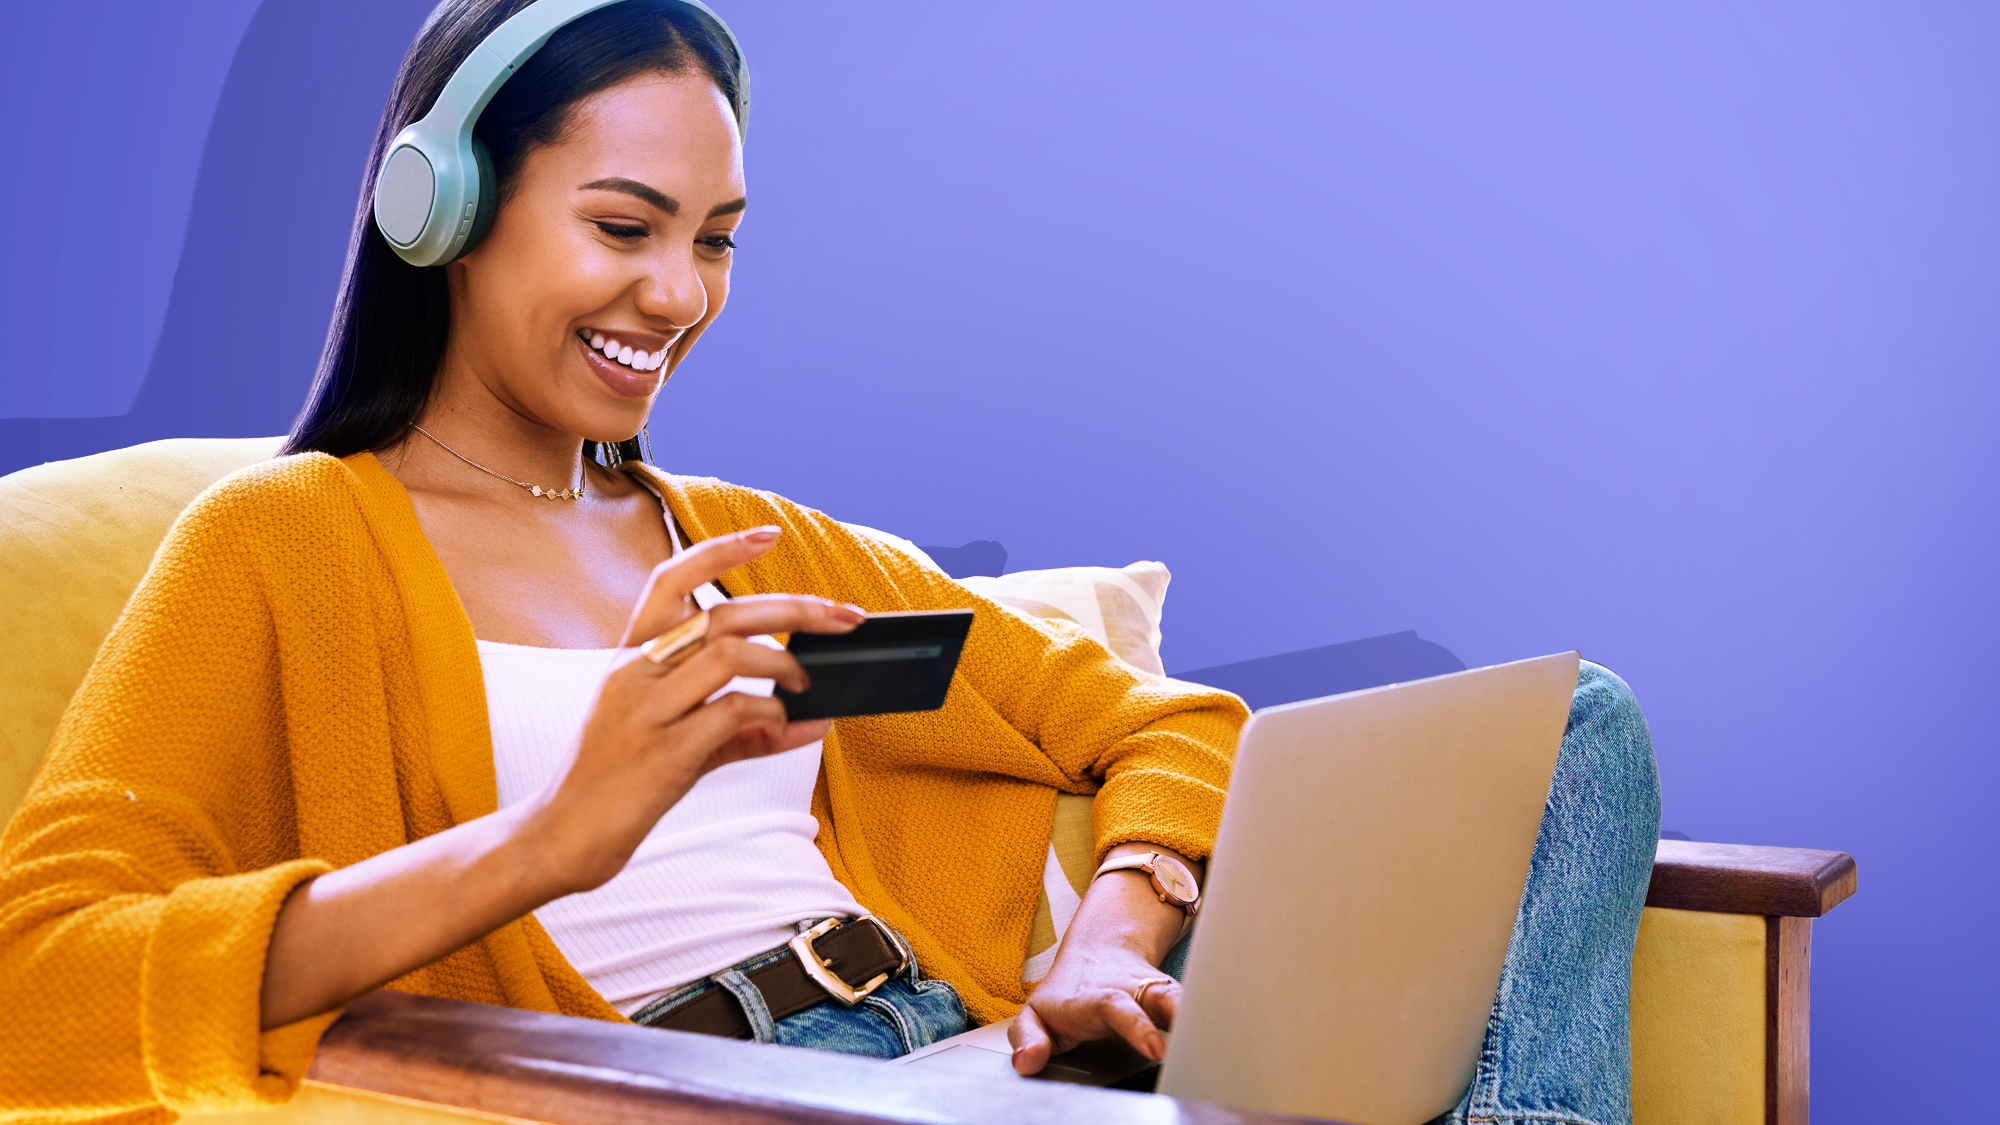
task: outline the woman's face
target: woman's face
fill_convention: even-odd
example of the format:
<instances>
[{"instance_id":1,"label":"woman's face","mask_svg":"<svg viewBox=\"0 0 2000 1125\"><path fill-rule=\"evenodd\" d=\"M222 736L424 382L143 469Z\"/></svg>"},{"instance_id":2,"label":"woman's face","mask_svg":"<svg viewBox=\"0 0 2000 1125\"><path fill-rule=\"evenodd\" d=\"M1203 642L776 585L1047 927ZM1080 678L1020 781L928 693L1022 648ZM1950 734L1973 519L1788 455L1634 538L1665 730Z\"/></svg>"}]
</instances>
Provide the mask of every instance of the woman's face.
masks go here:
<instances>
[{"instance_id":1,"label":"woman's face","mask_svg":"<svg viewBox=\"0 0 2000 1125\"><path fill-rule=\"evenodd\" d=\"M742 216L744 193L740 143L728 102L705 75L646 74L601 91L576 106L559 141L529 152L485 239L448 268L452 320L444 379L472 378L523 419L598 442L628 439L638 431L663 380L721 309L727 296L733 233Z\"/></svg>"}]
</instances>

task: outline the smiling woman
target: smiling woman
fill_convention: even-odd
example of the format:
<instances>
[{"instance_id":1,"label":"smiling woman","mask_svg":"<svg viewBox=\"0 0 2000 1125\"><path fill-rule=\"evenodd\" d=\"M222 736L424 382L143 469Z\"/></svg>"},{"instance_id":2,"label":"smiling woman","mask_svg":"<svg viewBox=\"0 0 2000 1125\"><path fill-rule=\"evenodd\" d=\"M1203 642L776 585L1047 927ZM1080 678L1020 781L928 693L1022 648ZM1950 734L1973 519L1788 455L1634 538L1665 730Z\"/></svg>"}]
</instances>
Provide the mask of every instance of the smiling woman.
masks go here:
<instances>
[{"instance_id":1,"label":"smiling woman","mask_svg":"<svg viewBox=\"0 0 2000 1125\"><path fill-rule=\"evenodd\" d=\"M326 351L285 455L224 480L184 512L76 697L0 847L0 1008L18 1019L0 1070L5 1097L56 1118L240 1108L290 1097L340 1005L381 988L879 1056L898 1055L979 1022L1015 1015L1020 1070L1077 1041L1120 1034L1157 1059L1180 991L1159 969L1190 913L1130 864L1106 863L1031 999L1021 981L1058 791L1093 792L1098 857L1181 862L1194 888L1216 829L1243 705L1231 695L1138 674L1080 631L1007 611L883 542L762 491L661 473L641 457L661 386L724 307L745 199L743 57L727 28L701 5L673 0L446 0L407 54L376 137ZM792 724L769 692L805 689L808 674L770 635L852 630L868 613L973 607L977 616L944 707L918 715Z\"/></svg>"},{"instance_id":2,"label":"smiling woman","mask_svg":"<svg viewBox=\"0 0 2000 1125\"><path fill-rule=\"evenodd\" d=\"M583 430L588 441L629 439L636 433L656 390L726 300L733 231L745 207L740 149L748 96L734 40L719 23L686 6L613 4L562 27L510 74L477 116L472 138L486 155L488 230L443 271L407 264L369 220L379 172L404 128L432 110L450 78L488 36L526 3L446 3L431 17L404 61L372 151L334 320L308 402L285 452L316 450L342 457L395 442L430 403L437 384L450 382L448 348L477 338L485 355L507 349L527 326L508 323L505 342L486 323L476 332L452 331L475 307L454 290L475 263L500 259L487 274L554 267L563 272L540 283L572 306L592 292L609 295L653 265L669 266L619 311L629 322L574 327L625 333L605 337L653 356L658 380L620 383L637 399L610 430ZM703 191L721 194L701 201L697 231L686 230L681 201L647 176L686 196ZM499 297L533 300L525 280ZM562 212L572 223L546 227L542 220ZM545 336L540 352L573 345ZM672 238L679 261L661 262ZM636 446L607 459L637 459ZM592 289L568 290L581 275ZM523 207L500 207L525 192ZM482 299L476 308L506 316ZM670 302L641 310L638 301Z\"/></svg>"}]
</instances>

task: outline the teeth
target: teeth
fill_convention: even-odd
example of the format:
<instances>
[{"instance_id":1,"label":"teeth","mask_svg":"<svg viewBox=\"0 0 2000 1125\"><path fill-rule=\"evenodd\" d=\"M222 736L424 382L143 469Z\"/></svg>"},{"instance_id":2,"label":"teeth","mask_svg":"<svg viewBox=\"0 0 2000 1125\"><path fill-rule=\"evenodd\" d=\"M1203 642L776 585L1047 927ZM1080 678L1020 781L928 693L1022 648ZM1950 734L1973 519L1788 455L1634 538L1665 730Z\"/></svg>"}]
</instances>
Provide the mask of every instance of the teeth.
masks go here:
<instances>
[{"instance_id":1,"label":"teeth","mask_svg":"<svg viewBox=\"0 0 2000 1125\"><path fill-rule=\"evenodd\" d=\"M600 333L592 332L585 337L586 330L579 330L579 338L585 338L591 348L603 354L605 358L639 371L653 371L663 366L666 354L666 348L654 353L638 350L629 345L622 344L614 338L608 338Z\"/></svg>"}]
</instances>

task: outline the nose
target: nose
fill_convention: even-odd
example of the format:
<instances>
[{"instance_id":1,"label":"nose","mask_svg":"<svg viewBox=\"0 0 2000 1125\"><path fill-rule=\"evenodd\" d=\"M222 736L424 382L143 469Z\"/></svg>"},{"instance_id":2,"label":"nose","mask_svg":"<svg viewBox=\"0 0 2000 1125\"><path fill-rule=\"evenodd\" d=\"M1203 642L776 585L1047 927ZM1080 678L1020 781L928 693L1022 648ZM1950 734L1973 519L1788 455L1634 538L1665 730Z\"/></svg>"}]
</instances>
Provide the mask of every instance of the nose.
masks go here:
<instances>
[{"instance_id":1,"label":"nose","mask_svg":"<svg viewBox=\"0 0 2000 1125\"><path fill-rule=\"evenodd\" d=\"M660 254L649 259L649 267L638 288L637 301L640 311L647 316L666 320L677 330L684 330L699 322L709 309L707 287L694 259L691 248L664 248Z\"/></svg>"}]
</instances>

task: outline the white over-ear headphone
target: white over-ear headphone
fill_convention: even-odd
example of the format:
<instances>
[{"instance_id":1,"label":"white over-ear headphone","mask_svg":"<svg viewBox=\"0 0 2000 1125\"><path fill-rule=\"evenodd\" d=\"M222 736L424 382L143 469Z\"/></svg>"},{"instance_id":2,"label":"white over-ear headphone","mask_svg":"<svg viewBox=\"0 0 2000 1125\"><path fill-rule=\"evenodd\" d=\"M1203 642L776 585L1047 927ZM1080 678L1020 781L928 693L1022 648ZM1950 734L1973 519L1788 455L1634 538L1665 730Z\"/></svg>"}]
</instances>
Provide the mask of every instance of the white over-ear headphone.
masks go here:
<instances>
[{"instance_id":1,"label":"white over-ear headphone","mask_svg":"<svg viewBox=\"0 0 2000 1125\"><path fill-rule=\"evenodd\" d=\"M620 0L536 0L493 30L455 70L426 116L402 130L391 144L376 181L372 212L378 229L400 257L418 267L447 263L472 248L490 224L497 205L493 168L485 146L472 134L478 117L507 78L565 24ZM748 103L748 80L739 43L722 19L699 0L677 0L711 19L733 53L741 130Z\"/></svg>"}]
</instances>

